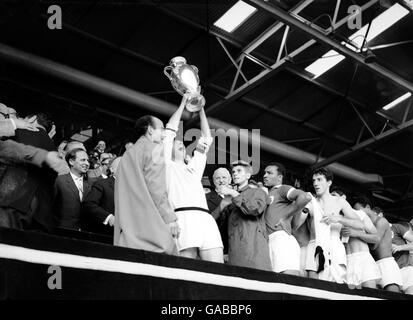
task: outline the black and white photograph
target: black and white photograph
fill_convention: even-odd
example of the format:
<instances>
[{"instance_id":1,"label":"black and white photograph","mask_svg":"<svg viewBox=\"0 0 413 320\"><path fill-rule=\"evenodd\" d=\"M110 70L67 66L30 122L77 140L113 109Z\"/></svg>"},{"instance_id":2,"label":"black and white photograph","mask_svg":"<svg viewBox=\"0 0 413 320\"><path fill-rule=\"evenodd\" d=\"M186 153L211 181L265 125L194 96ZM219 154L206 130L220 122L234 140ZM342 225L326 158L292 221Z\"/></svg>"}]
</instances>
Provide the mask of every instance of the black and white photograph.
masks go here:
<instances>
[{"instance_id":1,"label":"black and white photograph","mask_svg":"<svg viewBox=\"0 0 413 320\"><path fill-rule=\"evenodd\" d=\"M0 298L2 306L14 301L120 301L134 301L154 319L262 319L278 308L299 309L285 301L310 300L413 300L413 0L0 0Z\"/></svg>"}]
</instances>

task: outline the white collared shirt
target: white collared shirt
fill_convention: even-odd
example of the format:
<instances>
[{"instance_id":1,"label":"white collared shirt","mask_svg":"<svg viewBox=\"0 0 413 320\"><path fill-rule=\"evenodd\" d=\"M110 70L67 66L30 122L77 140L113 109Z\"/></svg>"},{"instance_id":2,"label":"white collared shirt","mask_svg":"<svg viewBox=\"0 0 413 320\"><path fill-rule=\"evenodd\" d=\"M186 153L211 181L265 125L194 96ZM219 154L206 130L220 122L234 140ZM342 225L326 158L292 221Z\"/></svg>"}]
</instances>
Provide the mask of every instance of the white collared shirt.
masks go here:
<instances>
[{"instance_id":1,"label":"white collared shirt","mask_svg":"<svg viewBox=\"0 0 413 320\"><path fill-rule=\"evenodd\" d=\"M81 202L83 199L83 176L79 177L78 177L71 172L70 173L70 174L75 184L79 191L79 195Z\"/></svg>"},{"instance_id":2,"label":"white collared shirt","mask_svg":"<svg viewBox=\"0 0 413 320\"><path fill-rule=\"evenodd\" d=\"M223 194L219 193L217 189L215 189L216 193L222 198L226 198L225 197Z\"/></svg>"}]
</instances>

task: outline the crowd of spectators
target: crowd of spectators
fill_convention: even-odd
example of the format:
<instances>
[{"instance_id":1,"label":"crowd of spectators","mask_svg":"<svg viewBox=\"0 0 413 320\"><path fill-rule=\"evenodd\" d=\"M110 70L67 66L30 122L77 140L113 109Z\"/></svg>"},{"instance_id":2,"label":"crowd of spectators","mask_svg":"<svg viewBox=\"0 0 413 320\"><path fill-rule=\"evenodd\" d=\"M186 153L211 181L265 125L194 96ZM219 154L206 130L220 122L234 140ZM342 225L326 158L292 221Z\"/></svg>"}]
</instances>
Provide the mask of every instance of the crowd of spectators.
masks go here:
<instances>
[{"instance_id":1,"label":"crowd of spectators","mask_svg":"<svg viewBox=\"0 0 413 320\"><path fill-rule=\"evenodd\" d=\"M240 266L346 284L354 288L369 287L413 294L413 219L409 222L389 223L383 210L373 206L369 199L362 195L350 200L341 189L333 185L334 176L327 168L319 168L312 173L312 190L304 190L285 184L286 168L280 163L270 163L265 166L261 182L252 180L252 166L241 158L227 167L219 167L214 171L211 184L204 174L207 155L212 139L204 110L200 110L201 136L194 154L188 155L184 144L175 137L188 97L184 96L180 106L169 120L165 128L161 120L152 116L146 116L137 120L136 129L140 136L136 143L127 142L122 158L107 152L105 141L100 141L90 153L81 142L64 140L56 148L53 139L57 128L48 114L37 112L20 119L15 110L0 103L0 227L50 232L56 228L103 234L112 237L114 245L122 246Z\"/></svg>"},{"instance_id":2,"label":"crowd of spectators","mask_svg":"<svg viewBox=\"0 0 413 320\"><path fill-rule=\"evenodd\" d=\"M116 155L106 152L106 145L104 141L99 141L95 148L88 153L82 142L62 140L56 149L53 139L56 132L50 115L40 112L36 112L20 119L15 110L0 103L0 132L2 138L0 148L0 226L26 230L33 230L52 233L55 228L62 228L80 231L96 232L113 236L114 208L113 190L116 167L120 160ZM42 159L32 158L39 155Z\"/></svg>"}]
</instances>

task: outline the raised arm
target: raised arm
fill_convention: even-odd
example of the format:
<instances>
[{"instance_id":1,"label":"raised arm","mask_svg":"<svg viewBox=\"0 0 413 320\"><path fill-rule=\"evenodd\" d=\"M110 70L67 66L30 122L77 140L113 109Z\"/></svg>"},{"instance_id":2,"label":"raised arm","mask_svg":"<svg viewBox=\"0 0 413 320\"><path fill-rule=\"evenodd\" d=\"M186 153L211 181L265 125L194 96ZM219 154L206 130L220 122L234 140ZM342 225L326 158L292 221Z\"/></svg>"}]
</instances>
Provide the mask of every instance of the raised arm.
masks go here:
<instances>
[{"instance_id":1,"label":"raised arm","mask_svg":"<svg viewBox=\"0 0 413 320\"><path fill-rule=\"evenodd\" d=\"M306 220L312 218L313 214L313 207L312 202L309 202L300 212L296 212L293 216L292 222L291 223L293 231L295 231L299 229Z\"/></svg>"},{"instance_id":2,"label":"raised arm","mask_svg":"<svg viewBox=\"0 0 413 320\"><path fill-rule=\"evenodd\" d=\"M178 130L179 124L180 121L184 110L187 103L188 97L189 96L185 95L182 98L181 103L177 110L174 113L169 120L167 124L167 128L172 129L176 131Z\"/></svg>"},{"instance_id":3,"label":"raised arm","mask_svg":"<svg viewBox=\"0 0 413 320\"><path fill-rule=\"evenodd\" d=\"M301 212L304 208L311 200L311 196L307 193L301 190L295 189L294 187L287 195L288 199L293 202L294 205L296 209L296 212Z\"/></svg>"},{"instance_id":4,"label":"raised arm","mask_svg":"<svg viewBox=\"0 0 413 320\"><path fill-rule=\"evenodd\" d=\"M207 138L211 137L210 127L209 126L207 118L203 107L199 112L200 120L201 132L203 137L207 137Z\"/></svg>"},{"instance_id":5,"label":"raised arm","mask_svg":"<svg viewBox=\"0 0 413 320\"><path fill-rule=\"evenodd\" d=\"M187 96L183 96L180 106L178 108L171 117L166 125L166 129L164 134L163 145L165 162L168 164L172 161L172 153L174 141L179 127L179 123L181 119L184 110L187 102Z\"/></svg>"}]
</instances>

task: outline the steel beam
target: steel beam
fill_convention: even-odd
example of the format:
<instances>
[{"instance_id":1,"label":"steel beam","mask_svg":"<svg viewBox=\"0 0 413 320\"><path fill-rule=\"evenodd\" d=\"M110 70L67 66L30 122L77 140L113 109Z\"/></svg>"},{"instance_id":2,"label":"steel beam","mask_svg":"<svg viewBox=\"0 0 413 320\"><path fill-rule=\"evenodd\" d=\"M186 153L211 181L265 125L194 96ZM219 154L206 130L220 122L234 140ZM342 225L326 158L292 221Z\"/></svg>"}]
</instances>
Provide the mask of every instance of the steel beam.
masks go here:
<instances>
[{"instance_id":1,"label":"steel beam","mask_svg":"<svg viewBox=\"0 0 413 320\"><path fill-rule=\"evenodd\" d=\"M305 74L303 72L291 67L286 67L285 70L292 74L293 74L304 80L305 80L311 84L316 86L334 95L342 97L351 102L357 105L362 106L364 110L369 111L369 107L368 109L363 102L359 101L356 99L349 96L346 96L346 94L326 85L316 81ZM382 120L388 120L392 122L388 124L394 127L393 123L398 123L398 121L392 117L380 111L375 111L373 114L379 115Z\"/></svg>"},{"instance_id":2,"label":"steel beam","mask_svg":"<svg viewBox=\"0 0 413 320\"><path fill-rule=\"evenodd\" d=\"M280 9L261 0L245 0L245 2L272 15L290 26L305 33L309 36L324 44L329 46L341 54L364 66L367 69L391 81L397 85L413 93L413 84L401 77L397 74L383 67L376 63L366 63L363 56L353 51L331 39L324 34L312 27L304 23L293 17L285 11Z\"/></svg>"},{"instance_id":3,"label":"steel beam","mask_svg":"<svg viewBox=\"0 0 413 320\"><path fill-rule=\"evenodd\" d=\"M230 60L233 64L237 70L237 75L236 77L237 79L239 72L245 81L246 82L248 82L248 80L245 76L241 69L242 65L241 61L239 66L238 64L237 64L229 52L225 45L219 37L216 38L219 43L223 49Z\"/></svg>"},{"instance_id":4,"label":"steel beam","mask_svg":"<svg viewBox=\"0 0 413 320\"><path fill-rule=\"evenodd\" d=\"M276 61L278 62L280 60L285 47L285 46L289 31L289 26L286 26L282 39L281 43L277 57Z\"/></svg>"},{"instance_id":5,"label":"steel beam","mask_svg":"<svg viewBox=\"0 0 413 320\"><path fill-rule=\"evenodd\" d=\"M86 32L75 27L67 23L63 22L64 30L68 30L73 33L88 40L92 41L112 50L125 55L132 58L145 62L157 68L165 66L163 65L165 64L161 62L123 47ZM290 12L297 13L303 9L314 0L308 0L303 2ZM244 56L259 64L264 68L270 69L270 66L264 64L260 64L260 62L257 58L253 57L246 53ZM379 0L372 0L360 8L362 11L367 9ZM342 96L340 93L333 90L326 86L321 88L325 90L336 94ZM390 118L386 115L379 112L377 112L378 115L394 122L396 121ZM348 99L353 102L359 105L363 106L363 104L351 98ZM321 86L317 82L303 78L308 81L309 81L315 85ZM47 19L49 17L46 15L42 15L42 17ZM280 23L280 27L285 24ZM292 71L287 67L287 71ZM227 39L221 37L222 39L227 40ZM209 32L213 35L215 33ZM197 28L201 28L199 25ZM241 44L236 44L239 46ZM304 77L300 75L302 78Z\"/></svg>"},{"instance_id":6,"label":"steel beam","mask_svg":"<svg viewBox=\"0 0 413 320\"><path fill-rule=\"evenodd\" d=\"M313 165L313 168L317 168L325 166L329 164L340 160L356 152L366 148L378 142L395 135L400 133L405 130L413 126L413 119L408 121L407 121L396 128L393 128L353 146L336 154L325 159L324 160Z\"/></svg>"},{"instance_id":7,"label":"steel beam","mask_svg":"<svg viewBox=\"0 0 413 320\"><path fill-rule=\"evenodd\" d=\"M255 39L242 49L242 54L240 55L247 53L250 53L260 46L261 44L267 40L274 34L284 26L284 22L277 22L265 31L258 37ZM315 1L313 0L305 0L300 3L289 12L296 14L300 12L310 4ZM240 57L236 60L240 59L241 56Z\"/></svg>"},{"instance_id":8,"label":"steel beam","mask_svg":"<svg viewBox=\"0 0 413 320\"><path fill-rule=\"evenodd\" d=\"M129 57L140 60L153 66L157 68L162 67L164 64L161 62L125 48L119 46L113 43L93 35L77 28L67 23L64 23L64 30L68 30L88 40L92 41L110 49L124 54ZM325 90L340 96L344 96L344 95L326 86L320 84L308 78L305 78L303 74L298 74L298 72L294 72L295 74L308 81L315 85L320 86ZM351 98L347 98L351 101L359 105L362 105L362 103ZM383 114L378 114L382 117L387 117L385 118L394 122L394 119L390 118ZM293 71L288 67L285 69L291 72ZM246 57L250 57L247 54ZM269 66L263 66L264 68ZM373 0L372 2L377 0ZM364 10L366 9L364 6Z\"/></svg>"},{"instance_id":9,"label":"steel beam","mask_svg":"<svg viewBox=\"0 0 413 320\"><path fill-rule=\"evenodd\" d=\"M334 25L337 19L340 6L341 2L341 0L337 0L335 9L333 18L332 21Z\"/></svg>"},{"instance_id":10,"label":"steel beam","mask_svg":"<svg viewBox=\"0 0 413 320\"><path fill-rule=\"evenodd\" d=\"M349 102L352 107L359 118L363 124L365 126L372 136L373 137L375 137L375 135L371 128L370 127L367 122L357 109L353 103Z\"/></svg>"},{"instance_id":11,"label":"steel beam","mask_svg":"<svg viewBox=\"0 0 413 320\"><path fill-rule=\"evenodd\" d=\"M257 61L257 59L253 60L253 58L250 53L266 41L274 34L284 26L284 23L280 22L276 22L261 34L255 39L241 49L241 54L237 57L236 61L239 62L244 56L252 58L251 60L259 64L265 68L267 68ZM304 0L291 10L292 13L297 14L305 8L315 0ZM211 83L224 73L230 69L231 65L229 65L221 71L212 77L209 81Z\"/></svg>"},{"instance_id":12,"label":"steel beam","mask_svg":"<svg viewBox=\"0 0 413 320\"><path fill-rule=\"evenodd\" d=\"M271 66L271 68L263 71L252 79L247 83L241 86L226 96L225 99L214 104L205 110L206 114L211 114L233 101L244 95L267 79L275 75L283 67L289 63L290 59L298 55L303 52L311 46L316 43L317 40L311 39L288 55L277 62ZM345 24L349 20L347 19L352 16L350 15L337 22L334 27L330 27L326 32L331 33L335 29ZM363 11L364 10L378 1L379 0L373 0L361 7ZM286 15L291 19L292 19L296 22L302 23L297 20L293 18L283 11L282 11L284 15ZM191 119L191 123L192 123L198 120L198 117Z\"/></svg>"},{"instance_id":13,"label":"steel beam","mask_svg":"<svg viewBox=\"0 0 413 320\"><path fill-rule=\"evenodd\" d=\"M268 107L256 101L243 97L241 101L252 107L265 113L273 115L277 117L285 120L292 123L303 126L311 131L315 133L320 134L330 139L340 143L347 146L351 145L355 142L336 134L332 134L323 129L308 122L304 122L300 119L294 117L276 109ZM409 170L413 170L413 168L410 164L396 159L388 155L366 148L366 151L387 161ZM209 87L214 90L218 91L225 94L227 90L217 85L210 85Z\"/></svg>"},{"instance_id":14,"label":"steel beam","mask_svg":"<svg viewBox=\"0 0 413 320\"><path fill-rule=\"evenodd\" d=\"M137 91L112 82L69 67L32 54L26 53L3 44L0 44L0 58L47 75L51 77L59 79L97 93L147 109L164 115L169 116L176 111L176 106L167 102L154 98ZM251 132L250 139L244 139L245 142L260 141L260 149L275 154L279 155L291 160L307 164L314 164L315 155L279 142L275 140L262 136L255 132ZM331 170L338 175L358 183L383 183L382 176L375 174L368 174L338 163L330 164ZM211 128L222 128L226 130L232 129L239 130L240 128L229 123L213 118L208 118ZM186 111L183 115L183 119L188 119L191 115Z\"/></svg>"}]
</instances>

